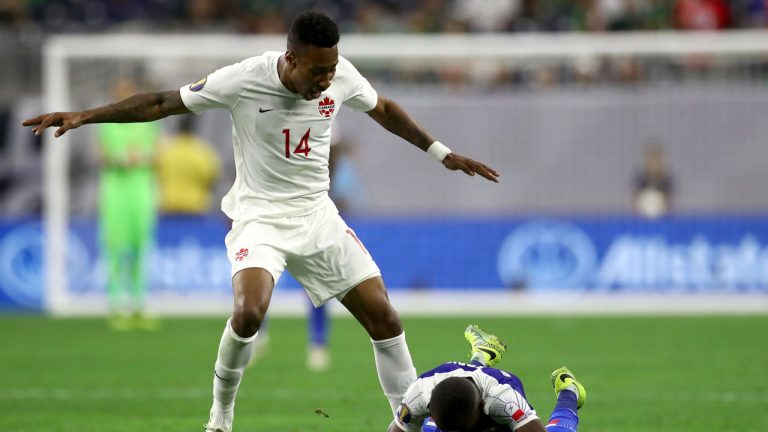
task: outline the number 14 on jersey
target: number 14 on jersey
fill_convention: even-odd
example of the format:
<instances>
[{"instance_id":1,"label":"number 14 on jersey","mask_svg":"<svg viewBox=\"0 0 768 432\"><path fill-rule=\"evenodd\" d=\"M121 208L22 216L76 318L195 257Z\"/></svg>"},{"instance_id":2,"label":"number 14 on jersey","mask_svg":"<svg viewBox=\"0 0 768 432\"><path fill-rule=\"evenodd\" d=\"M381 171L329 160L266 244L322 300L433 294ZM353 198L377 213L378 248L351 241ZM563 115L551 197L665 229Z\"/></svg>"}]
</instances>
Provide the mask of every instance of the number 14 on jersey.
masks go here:
<instances>
[{"instance_id":1,"label":"number 14 on jersey","mask_svg":"<svg viewBox=\"0 0 768 432\"><path fill-rule=\"evenodd\" d=\"M302 154L307 158L311 150L309 146L309 140L310 130L309 128L300 140L297 147L293 150L292 154ZM285 137L285 157L290 159L291 154L290 129L283 129L282 132Z\"/></svg>"}]
</instances>

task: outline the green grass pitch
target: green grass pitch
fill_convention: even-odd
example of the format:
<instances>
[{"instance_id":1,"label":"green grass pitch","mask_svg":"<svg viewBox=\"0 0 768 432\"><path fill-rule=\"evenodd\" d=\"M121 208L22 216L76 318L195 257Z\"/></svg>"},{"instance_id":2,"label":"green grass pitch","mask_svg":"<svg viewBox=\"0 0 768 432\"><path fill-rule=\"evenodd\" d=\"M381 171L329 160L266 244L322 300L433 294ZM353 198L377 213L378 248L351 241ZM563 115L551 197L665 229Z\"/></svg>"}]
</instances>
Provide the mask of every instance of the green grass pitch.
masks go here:
<instances>
[{"instance_id":1,"label":"green grass pitch","mask_svg":"<svg viewBox=\"0 0 768 432\"><path fill-rule=\"evenodd\" d=\"M467 360L467 345L461 333L470 321L507 339L510 351L497 367L518 374L525 384L529 400L546 421L555 401L548 380L551 369L566 364L585 384L590 395L581 415L580 431L663 432L710 431L768 432L768 316L698 316L694 317L665 317L455 318L405 318L404 322L415 365L420 372L448 360ZM158 332L114 333L100 319L56 319L8 316L0 318L0 430L16 432L67 431L78 432L201 431L210 405L212 369L224 319L167 319ZM341 318L332 321L332 371L312 374L304 368L306 333L304 319L274 319L270 322L271 348L269 355L246 373L237 402L234 432L263 431L385 431L391 416L378 384L369 340L354 320ZM326 418L314 412L319 408L330 415Z\"/></svg>"}]
</instances>

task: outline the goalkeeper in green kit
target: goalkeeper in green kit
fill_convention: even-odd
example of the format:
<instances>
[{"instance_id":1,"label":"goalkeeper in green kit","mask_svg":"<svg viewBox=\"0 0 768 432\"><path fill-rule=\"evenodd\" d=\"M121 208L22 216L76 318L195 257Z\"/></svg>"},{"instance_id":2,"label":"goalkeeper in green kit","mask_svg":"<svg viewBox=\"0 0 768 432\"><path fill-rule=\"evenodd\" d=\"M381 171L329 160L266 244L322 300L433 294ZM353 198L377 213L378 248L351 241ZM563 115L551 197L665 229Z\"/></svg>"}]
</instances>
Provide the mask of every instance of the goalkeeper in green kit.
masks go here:
<instances>
[{"instance_id":1,"label":"goalkeeper in green kit","mask_svg":"<svg viewBox=\"0 0 768 432\"><path fill-rule=\"evenodd\" d=\"M153 242L156 213L156 187L154 170L155 150L160 134L159 124L154 123L111 123L101 125L98 131L99 146L102 165L100 196L99 202L100 236L102 251L107 267L107 288L112 316L109 324L117 330L129 330L134 327L151 330L157 326L157 322L145 316L143 312L146 288L145 273L145 257ZM120 99L135 92L134 84L120 80L115 86L115 96Z\"/></svg>"}]
</instances>

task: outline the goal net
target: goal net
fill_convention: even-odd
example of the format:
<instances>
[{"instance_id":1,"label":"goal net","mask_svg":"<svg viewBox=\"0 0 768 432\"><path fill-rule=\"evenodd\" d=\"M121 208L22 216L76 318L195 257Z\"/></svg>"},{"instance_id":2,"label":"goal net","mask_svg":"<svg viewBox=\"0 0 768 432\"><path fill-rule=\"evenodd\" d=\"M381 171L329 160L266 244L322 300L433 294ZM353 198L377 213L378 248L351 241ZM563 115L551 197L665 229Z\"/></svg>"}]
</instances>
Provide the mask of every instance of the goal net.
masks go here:
<instances>
[{"instance_id":1,"label":"goal net","mask_svg":"<svg viewBox=\"0 0 768 432\"><path fill-rule=\"evenodd\" d=\"M762 215L768 210L768 196L760 185L768 184L764 146L768 130L768 33L757 31L713 33L675 33L484 35L345 35L339 53L352 61L381 93L396 100L437 137L458 152L485 161L503 173L500 186L441 172L438 166L358 113L342 112L333 131L347 146L352 142L359 202L352 214L395 293L419 297L444 288L452 295L431 310L473 312L464 296L476 297L481 290L503 295L527 293L659 294L672 297L694 293L728 297L706 305L731 305L740 310L756 306L747 299L737 303L735 293L768 293L768 228ZM46 110L78 110L109 102L116 79L130 79L146 91L169 90L197 81L215 69L270 50L284 51L285 37L107 34L52 37L45 46L44 97ZM86 126L54 140L49 132L45 138L45 303L51 314L105 313L108 309L105 293L105 264L99 250L98 227L99 170L95 126ZM162 216L147 264L148 307L158 313L221 313L230 308L229 266L223 246L227 223L213 205L211 216L192 222ZM222 174L213 194L220 198L234 179L229 118L225 111L199 115L194 130L214 147L221 158ZM661 149L674 179L671 205L652 193L636 203L636 178L650 148ZM305 306L295 282L287 281L273 299L275 312L300 312ZM179 120L173 117L160 122L164 137L175 133ZM401 302L400 309L427 313L416 299ZM617 303L612 296L594 307L616 311ZM529 310L546 309L546 304L516 301ZM508 302L496 302L499 314L514 308Z\"/></svg>"}]
</instances>

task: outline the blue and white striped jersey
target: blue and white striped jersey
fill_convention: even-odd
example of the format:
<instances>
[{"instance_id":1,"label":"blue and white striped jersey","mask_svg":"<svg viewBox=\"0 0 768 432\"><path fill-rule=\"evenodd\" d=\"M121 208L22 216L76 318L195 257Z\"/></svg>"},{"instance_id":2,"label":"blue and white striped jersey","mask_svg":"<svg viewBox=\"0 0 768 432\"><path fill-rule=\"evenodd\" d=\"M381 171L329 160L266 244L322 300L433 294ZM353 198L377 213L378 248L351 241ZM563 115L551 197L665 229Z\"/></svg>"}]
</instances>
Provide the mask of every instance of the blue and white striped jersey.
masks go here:
<instances>
[{"instance_id":1,"label":"blue and white striped jersey","mask_svg":"<svg viewBox=\"0 0 768 432\"><path fill-rule=\"evenodd\" d=\"M515 375L493 368L455 362L449 362L441 365L423 374L413 383L409 386L397 411L394 422L403 430L409 432L416 432L420 430L424 421L430 415L428 407L432 392L436 385L445 379L451 377L464 377L472 379L480 390L483 401L485 414L495 422L509 430L514 430L538 418L535 410L527 401L521 380Z\"/></svg>"}]
</instances>

